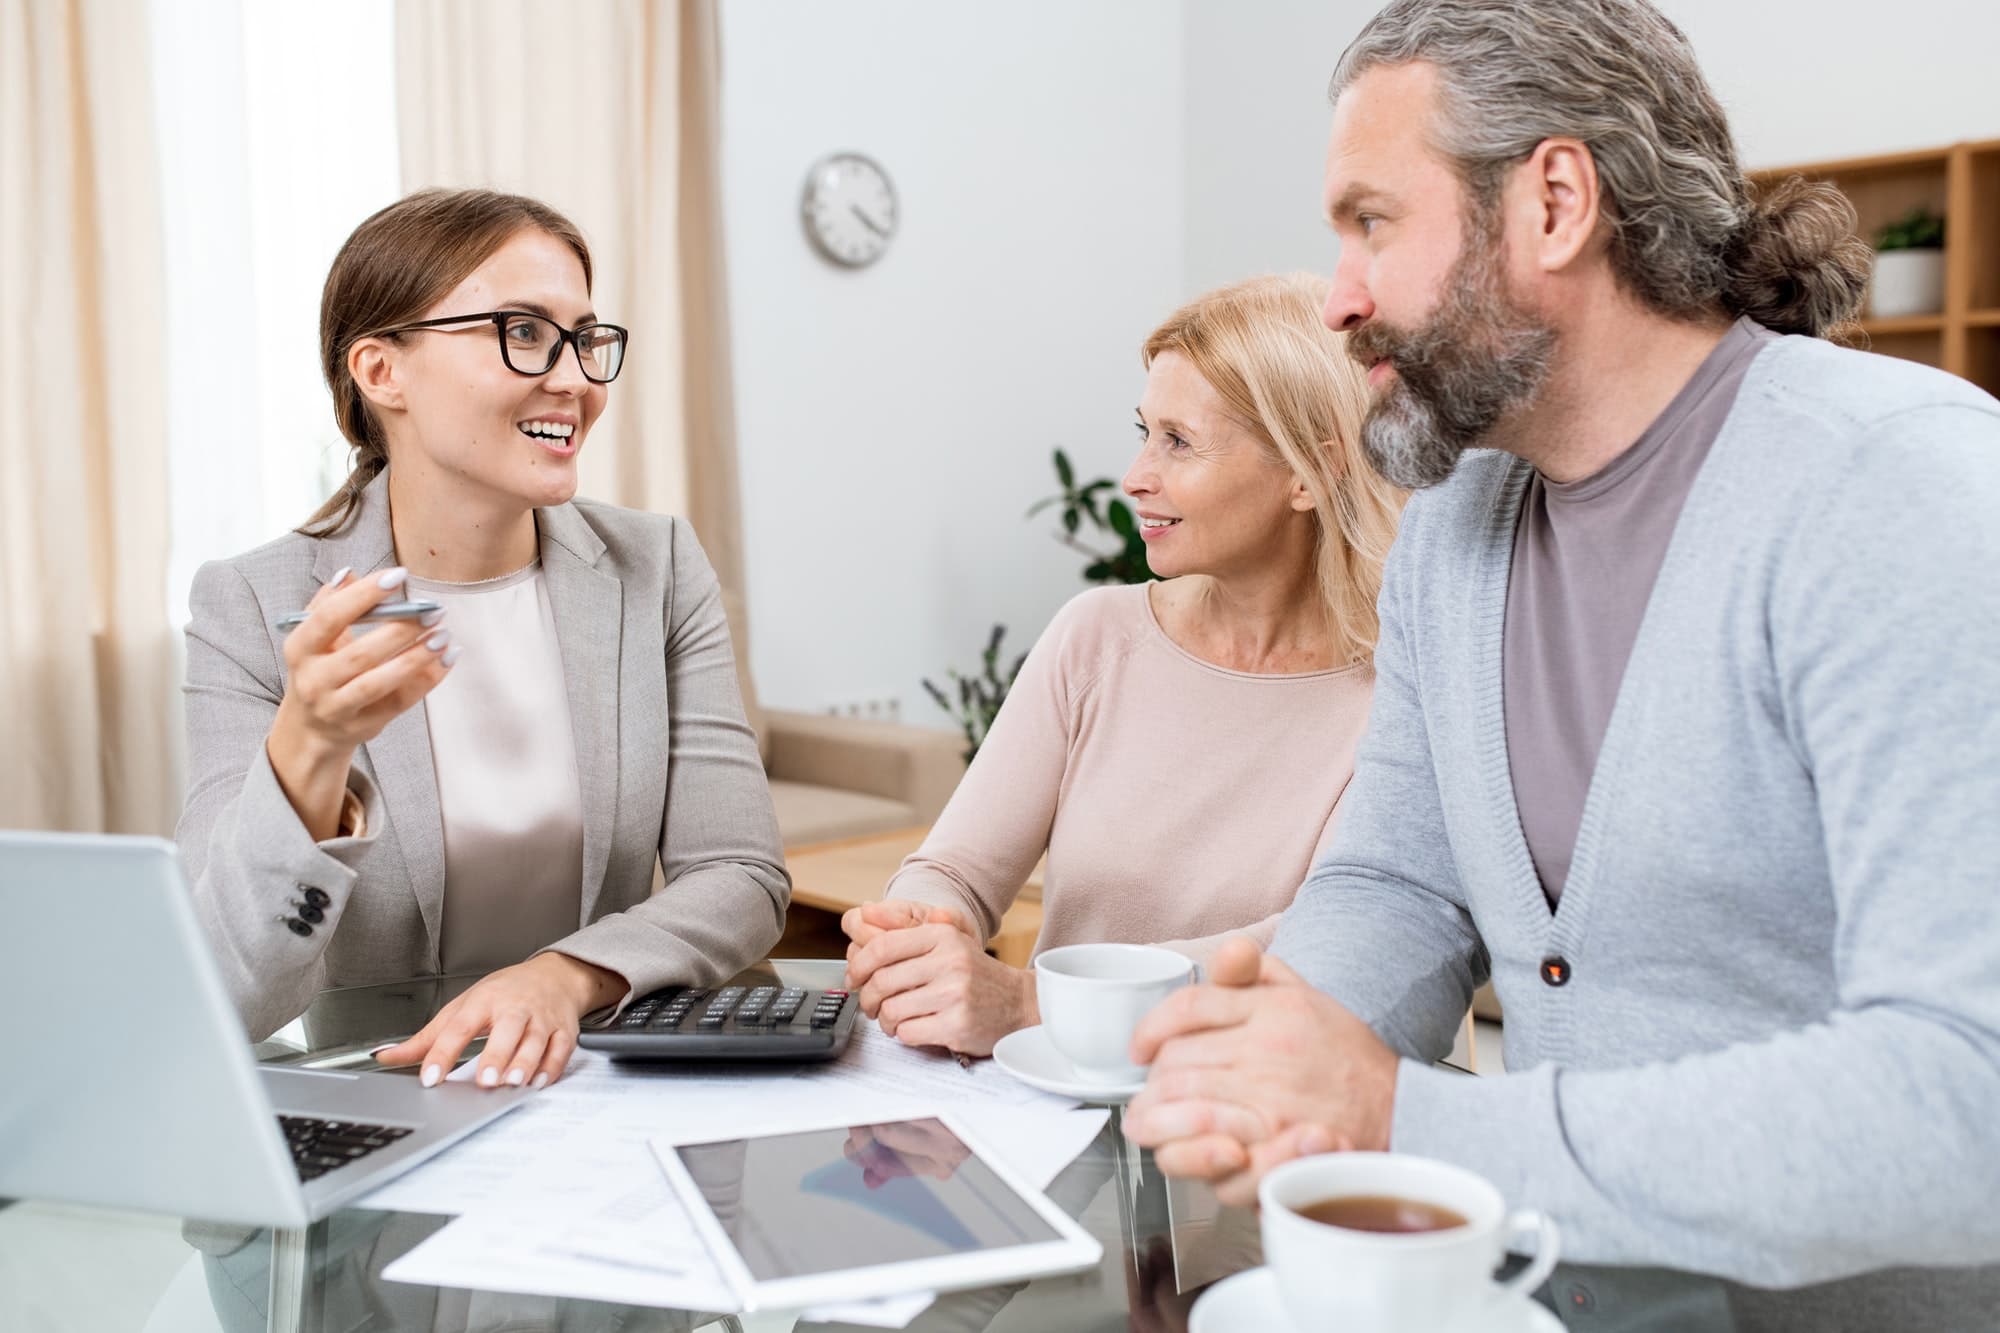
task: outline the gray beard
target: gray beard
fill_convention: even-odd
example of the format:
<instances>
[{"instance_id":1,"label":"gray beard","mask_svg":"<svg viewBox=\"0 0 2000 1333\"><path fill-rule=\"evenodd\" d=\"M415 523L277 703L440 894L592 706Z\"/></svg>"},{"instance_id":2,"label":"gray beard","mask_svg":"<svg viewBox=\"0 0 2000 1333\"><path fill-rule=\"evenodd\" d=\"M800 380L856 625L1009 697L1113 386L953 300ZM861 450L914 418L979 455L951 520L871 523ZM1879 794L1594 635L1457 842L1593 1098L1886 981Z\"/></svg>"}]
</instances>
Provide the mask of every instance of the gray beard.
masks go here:
<instances>
[{"instance_id":1,"label":"gray beard","mask_svg":"<svg viewBox=\"0 0 2000 1333\"><path fill-rule=\"evenodd\" d=\"M1377 471L1393 485L1407 490L1424 489L1444 482L1452 475L1462 454L1471 445L1447 435L1438 425L1436 414L1399 381L1372 409L1363 424L1361 440L1363 451Z\"/></svg>"},{"instance_id":2,"label":"gray beard","mask_svg":"<svg viewBox=\"0 0 2000 1333\"><path fill-rule=\"evenodd\" d=\"M1349 351L1365 359L1386 355L1394 365L1395 378L1364 421L1361 443L1370 462L1390 483L1410 490L1434 486L1450 478L1465 450L1480 446L1507 414L1532 401L1547 379L1556 343L1556 332L1510 299L1492 259L1491 238L1475 234L1445 280L1446 296L1424 326L1407 333L1386 327L1364 328L1349 337Z\"/></svg>"}]
</instances>

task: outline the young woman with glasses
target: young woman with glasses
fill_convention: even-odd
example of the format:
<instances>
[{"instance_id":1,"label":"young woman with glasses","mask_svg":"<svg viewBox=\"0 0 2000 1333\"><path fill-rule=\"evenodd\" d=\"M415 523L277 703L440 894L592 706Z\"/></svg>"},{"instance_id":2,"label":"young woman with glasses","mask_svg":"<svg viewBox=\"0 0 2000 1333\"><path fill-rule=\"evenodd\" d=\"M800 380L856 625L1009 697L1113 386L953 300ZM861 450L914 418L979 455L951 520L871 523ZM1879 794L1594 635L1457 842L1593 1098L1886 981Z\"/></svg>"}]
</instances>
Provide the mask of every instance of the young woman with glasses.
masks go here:
<instances>
[{"instance_id":1,"label":"young woman with glasses","mask_svg":"<svg viewBox=\"0 0 2000 1333\"><path fill-rule=\"evenodd\" d=\"M357 463L343 488L299 531L196 574L188 639L189 792L178 835L204 922L246 1026L260 1038L301 1012L319 989L425 974L485 973L415 1037L377 1055L386 1064L417 1064L431 1084L481 1035L478 1083L540 1086L563 1072L582 1018L667 983L710 984L759 959L779 937L789 893L769 792L740 702L718 582L685 520L575 500L577 461L622 364L628 333L592 310L590 253L573 224L537 201L487 190L416 193L367 219L344 244L325 282L320 325L323 370ZM362 620L383 603L437 602L418 619ZM275 622L301 606L309 614L289 633Z\"/></svg>"}]
</instances>

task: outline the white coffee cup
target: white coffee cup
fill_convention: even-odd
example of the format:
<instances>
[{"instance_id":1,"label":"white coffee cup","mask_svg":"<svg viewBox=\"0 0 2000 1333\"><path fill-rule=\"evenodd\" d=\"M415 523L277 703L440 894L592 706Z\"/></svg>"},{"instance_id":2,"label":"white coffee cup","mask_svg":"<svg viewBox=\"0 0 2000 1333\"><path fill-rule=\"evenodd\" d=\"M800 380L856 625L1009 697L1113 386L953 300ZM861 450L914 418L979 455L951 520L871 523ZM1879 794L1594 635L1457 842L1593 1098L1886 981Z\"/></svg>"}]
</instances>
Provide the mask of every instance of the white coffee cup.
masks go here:
<instances>
[{"instance_id":1,"label":"white coffee cup","mask_svg":"<svg viewBox=\"0 0 2000 1333\"><path fill-rule=\"evenodd\" d=\"M1299 1329L1367 1329L1374 1333L1449 1333L1489 1328L1495 1317L1494 1302L1531 1292L1547 1279L1558 1257L1559 1234L1553 1221L1532 1210L1509 1212L1498 1190L1478 1174L1444 1163L1406 1154L1356 1152L1308 1157L1274 1168L1260 1184L1261 1229L1266 1261L1274 1271L1285 1308ZM1383 1196L1416 1201L1451 1210L1467 1220L1463 1226L1427 1232L1374 1232L1335 1226L1302 1216L1296 1209L1332 1199ZM1503 1285L1492 1276L1514 1241L1533 1236L1533 1262Z\"/></svg>"},{"instance_id":2,"label":"white coffee cup","mask_svg":"<svg viewBox=\"0 0 2000 1333\"><path fill-rule=\"evenodd\" d=\"M1161 947L1107 943L1071 945L1049 950L1036 956L1037 1000L1045 1032L1058 1051L1069 1059L1081 1080L1108 1085L1129 1085L1145 1078L1145 1068L1130 1062L1129 1048L1135 1030L1142 1018L1168 995L1193 979L1194 963L1186 956Z\"/></svg>"}]
</instances>

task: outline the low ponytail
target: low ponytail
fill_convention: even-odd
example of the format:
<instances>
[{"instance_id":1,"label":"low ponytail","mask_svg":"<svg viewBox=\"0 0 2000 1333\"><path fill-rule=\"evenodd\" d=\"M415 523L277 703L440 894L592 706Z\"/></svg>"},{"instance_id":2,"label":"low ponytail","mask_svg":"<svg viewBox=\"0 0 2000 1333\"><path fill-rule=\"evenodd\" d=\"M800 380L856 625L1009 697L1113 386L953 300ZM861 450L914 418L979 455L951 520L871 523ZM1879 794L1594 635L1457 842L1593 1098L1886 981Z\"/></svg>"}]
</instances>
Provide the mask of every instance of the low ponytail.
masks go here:
<instances>
[{"instance_id":1,"label":"low ponytail","mask_svg":"<svg viewBox=\"0 0 2000 1333\"><path fill-rule=\"evenodd\" d=\"M1747 216L1727 248L1724 304L1732 315L1742 315L1778 332L1824 337L1838 333L1858 315L1871 272L1872 251L1856 234L1856 214L1850 202L1835 187L1794 175L1754 191Z\"/></svg>"},{"instance_id":2,"label":"low ponytail","mask_svg":"<svg viewBox=\"0 0 2000 1333\"><path fill-rule=\"evenodd\" d=\"M296 530L305 535L322 538L336 534L346 526L359 511L363 491L389 464L386 442L346 364L346 346L341 344L340 331L328 327L327 314L334 302L323 300L321 330L324 374L332 392L337 425L353 449L354 462L348 477L318 510Z\"/></svg>"},{"instance_id":3,"label":"low ponytail","mask_svg":"<svg viewBox=\"0 0 2000 1333\"><path fill-rule=\"evenodd\" d=\"M388 465L387 453L379 448L360 447L356 451L356 462L348 476L337 490L297 531L307 536L324 537L334 535L347 525L358 512L365 489Z\"/></svg>"}]
</instances>

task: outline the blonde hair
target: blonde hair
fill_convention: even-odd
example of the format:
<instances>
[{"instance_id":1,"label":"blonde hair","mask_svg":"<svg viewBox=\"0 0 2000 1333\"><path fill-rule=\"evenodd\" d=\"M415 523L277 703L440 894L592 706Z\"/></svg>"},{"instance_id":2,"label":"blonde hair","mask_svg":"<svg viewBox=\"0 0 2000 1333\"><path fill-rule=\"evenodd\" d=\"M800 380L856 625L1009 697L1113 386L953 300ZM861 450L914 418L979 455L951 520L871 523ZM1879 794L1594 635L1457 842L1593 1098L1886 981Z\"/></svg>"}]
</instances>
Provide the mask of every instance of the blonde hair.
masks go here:
<instances>
[{"instance_id":1,"label":"blonde hair","mask_svg":"<svg viewBox=\"0 0 2000 1333\"><path fill-rule=\"evenodd\" d=\"M1371 662L1379 629L1376 608L1384 560L1393 541L1406 492L1388 483L1370 466L1361 447L1361 426L1371 403L1362 369L1345 353L1345 335L1329 330L1320 319L1329 284L1309 274L1260 276L1209 292L1177 310L1144 340L1141 359L1146 366L1168 351L1184 356L1236 416L1308 490L1317 524L1315 573L1331 631L1336 662L1347 665Z\"/></svg>"}]
</instances>

